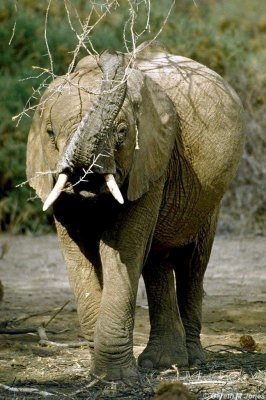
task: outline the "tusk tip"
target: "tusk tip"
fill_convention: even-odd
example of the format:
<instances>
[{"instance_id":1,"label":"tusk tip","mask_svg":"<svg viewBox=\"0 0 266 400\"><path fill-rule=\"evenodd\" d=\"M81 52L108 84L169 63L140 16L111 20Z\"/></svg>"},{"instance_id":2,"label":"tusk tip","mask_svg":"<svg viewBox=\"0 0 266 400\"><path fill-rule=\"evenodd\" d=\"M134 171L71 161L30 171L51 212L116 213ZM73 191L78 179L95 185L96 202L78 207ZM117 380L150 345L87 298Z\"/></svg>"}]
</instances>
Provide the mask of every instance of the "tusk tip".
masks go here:
<instances>
[{"instance_id":1,"label":"tusk tip","mask_svg":"<svg viewBox=\"0 0 266 400\"><path fill-rule=\"evenodd\" d=\"M45 202L42 209L43 212L48 211L46 210L50 207L49 206L48 204L45 203L47 202Z\"/></svg>"},{"instance_id":2,"label":"tusk tip","mask_svg":"<svg viewBox=\"0 0 266 400\"><path fill-rule=\"evenodd\" d=\"M106 175L105 176L106 183L108 187L108 188L112 195L120 204L124 204L124 200L119 188L117 184L113 175L112 174L108 174Z\"/></svg>"},{"instance_id":3,"label":"tusk tip","mask_svg":"<svg viewBox=\"0 0 266 400\"><path fill-rule=\"evenodd\" d=\"M117 197L116 200L122 205L124 204L124 200L123 197L118 199Z\"/></svg>"},{"instance_id":4,"label":"tusk tip","mask_svg":"<svg viewBox=\"0 0 266 400\"><path fill-rule=\"evenodd\" d=\"M57 199L61 193L64 188L66 183L68 179L68 177L66 174L62 173L59 176L57 181L54 187L48 196L43 206L43 211L46 211Z\"/></svg>"}]
</instances>

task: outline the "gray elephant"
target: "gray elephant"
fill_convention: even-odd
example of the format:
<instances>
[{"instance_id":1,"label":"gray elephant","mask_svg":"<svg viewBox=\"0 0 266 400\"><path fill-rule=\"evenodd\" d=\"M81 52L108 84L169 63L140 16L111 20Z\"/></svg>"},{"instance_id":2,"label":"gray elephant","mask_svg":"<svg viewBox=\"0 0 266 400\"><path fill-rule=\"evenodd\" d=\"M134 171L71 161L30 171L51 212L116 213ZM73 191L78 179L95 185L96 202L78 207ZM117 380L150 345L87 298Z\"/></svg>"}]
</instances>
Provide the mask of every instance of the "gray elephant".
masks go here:
<instances>
[{"instance_id":1,"label":"gray elephant","mask_svg":"<svg viewBox=\"0 0 266 400\"><path fill-rule=\"evenodd\" d=\"M148 345L138 359L139 365L148 368L167 367L174 364L181 366L204 362L204 353L200 342L203 278L212 247L220 200L236 172L243 146L243 110L239 98L229 85L215 72L190 59L170 54L160 44L145 42L132 54L105 52L98 56L88 56L81 60L73 73L55 79L45 92L35 113L28 141L27 156L27 175L31 185L44 202L44 211L52 204L61 247L67 265L69 277L76 298L78 314L83 333L90 343L93 363L92 372L109 380L138 381L139 375L133 353L133 332L136 297L139 278L143 275L147 292L151 328Z\"/></svg>"}]
</instances>

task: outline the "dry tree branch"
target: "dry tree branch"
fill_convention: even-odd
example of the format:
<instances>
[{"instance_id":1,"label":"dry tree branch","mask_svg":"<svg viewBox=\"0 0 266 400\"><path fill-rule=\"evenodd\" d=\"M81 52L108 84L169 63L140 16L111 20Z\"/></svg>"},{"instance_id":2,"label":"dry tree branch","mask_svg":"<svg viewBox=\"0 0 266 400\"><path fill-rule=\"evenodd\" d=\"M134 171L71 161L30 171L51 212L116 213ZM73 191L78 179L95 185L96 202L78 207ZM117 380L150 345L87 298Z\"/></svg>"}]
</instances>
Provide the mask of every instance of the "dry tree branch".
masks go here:
<instances>
[{"instance_id":1,"label":"dry tree branch","mask_svg":"<svg viewBox=\"0 0 266 400\"><path fill-rule=\"evenodd\" d=\"M67 5L68 0L64 0L65 7L69 24L71 29L75 34L79 42L73 52L73 57L68 69L67 75L69 76L73 69L77 59L77 57L82 47L86 50L88 54L93 55L98 55L97 51L95 50L89 37L94 28L100 23L103 18L107 16L107 14L111 13L111 9L117 6L118 4L117 0L112 0L104 5L105 11L100 14L98 12L99 18L91 25L89 25L93 11L97 10L92 0L91 3L92 6L91 11L84 24L81 23L80 19L79 19L83 32L80 34L76 31L71 21L69 9ZM32 69L41 69L43 73L47 73L48 75L38 87L37 89L33 89L33 93L27 101L22 112L12 117L12 120L18 120L16 127L18 126L23 116L30 117L28 113L36 109L38 105L31 105L31 101L32 99L36 100L36 94L40 95L42 90L48 86L48 81L51 77L53 81L57 76L54 72L54 66L52 54L50 50L47 33L48 31L48 19L51 6L53 0L49 0L48 5L46 10L44 28L44 38L46 46L50 64L50 68L44 68L33 66ZM85 43L87 40L89 44L91 49L91 50L88 49ZM25 79L31 79L35 78L35 77L31 76ZM36 77L37 78L41 76L40 75Z\"/></svg>"},{"instance_id":2,"label":"dry tree branch","mask_svg":"<svg viewBox=\"0 0 266 400\"><path fill-rule=\"evenodd\" d=\"M15 35L16 26L16 22L15 20L12 30L12 34L8 44L10 45L8 46L10 46Z\"/></svg>"},{"instance_id":3,"label":"dry tree branch","mask_svg":"<svg viewBox=\"0 0 266 400\"><path fill-rule=\"evenodd\" d=\"M71 29L75 34L78 40L78 43L73 53L74 54L71 62L69 66L67 74L69 75L73 70L76 60L82 46L86 50L88 54L93 55L97 55L98 53L93 46L91 41L89 37L91 33L95 28L107 14L111 13L111 9L117 6L117 0L112 0L109 5L107 2L108 8L106 5L106 10L102 14L98 14L98 18L94 24L89 25L91 19L94 11L98 11L92 1L91 3L92 7L90 12L83 25L79 17L78 18L82 28L82 34L78 34L73 25L70 18L70 14L66 4L66 0L64 0L64 4L67 12L68 19ZM89 44L91 49L91 50L88 49L85 43L87 40Z\"/></svg>"},{"instance_id":4,"label":"dry tree branch","mask_svg":"<svg viewBox=\"0 0 266 400\"><path fill-rule=\"evenodd\" d=\"M104 155L100 153L95 158L95 155L91 164L88 169L83 169L83 174L79 179L78 181L73 184L72 183L72 188L76 186L80 183L83 182L87 182L86 179L87 175L91 174L93 173L92 169L95 165L96 166L100 168L102 167L96 163L100 157L108 157L108 155ZM20 183L21 184L16 185L17 188L25 186L27 184L33 180L41 177L47 175L51 175L58 174L58 173L57 169L56 171L52 171L38 172L32 177L29 179Z\"/></svg>"},{"instance_id":5,"label":"dry tree branch","mask_svg":"<svg viewBox=\"0 0 266 400\"><path fill-rule=\"evenodd\" d=\"M136 6L136 11L135 9L132 0L127 0L129 5L129 17L127 21L125 23L123 31L123 38L125 47L128 53L133 52L131 53L135 54L136 45L138 40L147 30L150 31L150 19L151 9L150 0L145 0L144 2L147 10L147 14L145 26L143 30L139 33L137 33L136 27L135 27L138 14L138 3ZM128 40L126 38L126 34L127 26L129 25L130 38L132 39L128 41L131 43L132 49L130 50L127 44Z\"/></svg>"},{"instance_id":6,"label":"dry tree branch","mask_svg":"<svg viewBox=\"0 0 266 400\"><path fill-rule=\"evenodd\" d=\"M15 35L16 27L16 25L17 21L15 20L12 30L11 38L10 39L8 45L10 46L12 42ZM15 1L14 5L15 11L15 15L17 15L17 5Z\"/></svg>"},{"instance_id":7,"label":"dry tree branch","mask_svg":"<svg viewBox=\"0 0 266 400\"><path fill-rule=\"evenodd\" d=\"M173 8L176 2L176 0L173 0L166 16L159 30L158 31L154 36L149 42L146 46L142 47L141 51L145 49L147 47L152 43L157 40L157 39L163 30L169 18Z\"/></svg>"},{"instance_id":8,"label":"dry tree branch","mask_svg":"<svg viewBox=\"0 0 266 400\"><path fill-rule=\"evenodd\" d=\"M99 54L94 47L90 38L95 28L105 17L113 12L119 5L118 0L108 0L104 3L100 5L90 0L91 6L91 11L83 24L76 9L74 9L83 33L78 33L74 26L71 19L70 6L73 6L70 0L64 0L64 5L66 12L68 23L72 32L74 32L78 42L73 52L73 56L68 68L66 80L71 84L69 76L72 73L82 47L90 55L95 56ZM54 66L53 59L48 40L48 18L53 0L49 0L46 10L44 28L44 38L50 64L50 68L44 68L33 66L32 69L39 69L43 72L35 78L38 78L47 72L48 75L42 82L37 89L33 89L33 93L27 101L23 110L20 114L13 116L12 120L18 120L16 127L18 126L23 116L30 117L28 113L36 109L38 105L31 105L31 101L36 99L40 95L42 90L48 86L49 79L54 80L57 76L54 72ZM140 38L145 32L150 30L151 6L150 0L145 0L144 3L146 7L147 13L144 29L138 34L135 27L138 15L138 4L135 5L132 0L127 0L129 5L129 17L124 26L123 39L126 50L130 52L128 42L130 42L132 47L131 52L132 56L128 64L129 66L134 59L136 54L136 45ZM175 3L174 0L171 5L167 14L159 30L151 40L150 43L157 39L166 24ZM94 12L98 16L94 23L90 24ZM126 39L126 31L129 26L130 40ZM126 79L126 74L121 83L120 81L117 85L123 84ZM34 75L23 79L35 79ZM117 89L116 84L111 90L113 91Z\"/></svg>"},{"instance_id":9,"label":"dry tree branch","mask_svg":"<svg viewBox=\"0 0 266 400\"><path fill-rule=\"evenodd\" d=\"M136 57L136 54L140 51L142 51L152 44L159 36L163 30L169 18L173 8L177 0L173 0L170 6L166 16L163 21L161 26L157 33L154 36L148 43L139 50L136 50L136 46L135 48L133 44L133 48L131 52L131 56L129 60L128 65L134 65L134 61ZM145 28L142 32L137 35L137 39L138 39L147 31L145 30L150 30L150 21L151 7L150 0L145 0L145 2L147 9L146 27ZM134 34L135 30L134 25L136 19L135 16L133 21L133 17L134 15L132 11L132 18L127 21L125 25L130 22L130 26L131 36L132 34L134 38L134 42L132 38L132 43L136 42L136 40ZM125 26L124 28L124 32L123 36L126 48L129 53L128 47L126 43L125 34ZM131 0L127 1L132 5Z\"/></svg>"},{"instance_id":10,"label":"dry tree branch","mask_svg":"<svg viewBox=\"0 0 266 400\"><path fill-rule=\"evenodd\" d=\"M12 119L13 121L18 120L18 121L16 125L17 128L21 120L24 115L30 118L30 117L28 114L29 111L31 111L35 110L38 106L39 105L35 105L31 106L31 100L37 98L36 95L37 93L40 97L41 90L46 87L48 87L48 83L46 83L49 79L51 75L49 71L49 70L44 69L43 73L49 73L49 76L44 79L37 89L34 89L33 87L33 92L32 94L27 101L24 107L22 112L17 115L13 116ZM38 68L39 70L39 67L32 66L33 69ZM33 78L35 77L30 77L27 79Z\"/></svg>"},{"instance_id":11,"label":"dry tree branch","mask_svg":"<svg viewBox=\"0 0 266 400\"><path fill-rule=\"evenodd\" d=\"M20 182L22 183L16 185L16 188L22 187L24 186L33 180L42 176L47 175L51 175L56 174L59 172L57 171L47 171L45 172L36 172L35 176L34 176L31 178L23 182Z\"/></svg>"},{"instance_id":12,"label":"dry tree branch","mask_svg":"<svg viewBox=\"0 0 266 400\"><path fill-rule=\"evenodd\" d=\"M55 313L51 316L47 323L44 323L44 327L46 328L57 315L70 303L70 300L67 300Z\"/></svg>"},{"instance_id":13,"label":"dry tree branch","mask_svg":"<svg viewBox=\"0 0 266 400\"><path fill-rule=\"evenodd\" d=\"M101 166L97 164L97 160L101 157L108 157L108 155L99 154L95 157L94 155L93 160L93 161L91 165L90 165L88 169L84 169L83 167L83 176L81 176L79 180L73 184L72 183L72 187L74 187L78 185L79 183L83 182L87 182L86 178L87 176L88 175L93 173L92 168L95 166L102 168Z\"/></svg>"},{"instance_id":14,"label":"dry tree branch","mask_svg":"<svg viewBox=\"0 0 266 400\"><path fill-rule=\"evenodd\" d=\"M126 33L127 25L129 22L130 28L129 27L131 39L133 53L135 52L136 44L136 40L134 30L135 23L136 17L136 13L133 5L131 1L132 0L128 0L129 6L129 13L130 15L128 21L127 20L124 26L124 30L123 34L124 42L127 52L129 53L130 51L127 44Z\"/></svg>"},{"instance_id":15,"label":"dry tree branch","mask_svg":"<svg viewBox=\"0 0 266 400\"><path fill-rule=\"evenodd\" d=\"M31 333L34 334L38 334L40 339L39 344L42 346L53 346L67 348L77 348L85 346L89 346L89 342L87 341L70 342L66 343L60 343L48 340L47 332L46 328L57 315L68 305L70 301L68 300L57 310L54 313L46 323L42 323L40 326L36 327L19 328L11 327L10 328L6 327L0 327L0 334L16 335L19 334L27 334ZM20 321L25 320L34 316L40 315L42 314L34 314L26 318L20 319ZM51 333L57 334L61 332L47 331ZM9 321L5 324L8 325ZM17 322L18 320L13 321Z\"/></svg>"},{"instance_id":16,"label":"dry tree branch","mask_svg":"<svg viewBox=\"0 0 266 400\"><path fill-rule=\"evenodd\" d=\"M47 33L47 29L48 17L50 8L52 1L53 0L49 0L46 12L45 19L45 23L44 36L47 50L50 62L50 68L52 75L53 76L54 76L53 71L53 61L49 46L48 42Z\"/></svg>"},{"instance_id":17,"label":"dry tree branch","mask_svg":"<svg viewBox=\"0 0 266 400\"><path fill-rule=\"evenodd\" d=\"M38 316L42 315L47 314L47 310L46 312L37 313L29 315L28 316L9 321L5 321L1 322L1 326L0 333L9 334L32 333L37 331L37 328L14 328L13 326L19 322L25 321L28 319ZM55 310L52 315L48 321L48 322L42 324L42 325L45 329L57 315L69 304L70 300L67 300L60 308ZM11 324L11 325L10 329L8 326Z\"/></svg>"}]
</instances>

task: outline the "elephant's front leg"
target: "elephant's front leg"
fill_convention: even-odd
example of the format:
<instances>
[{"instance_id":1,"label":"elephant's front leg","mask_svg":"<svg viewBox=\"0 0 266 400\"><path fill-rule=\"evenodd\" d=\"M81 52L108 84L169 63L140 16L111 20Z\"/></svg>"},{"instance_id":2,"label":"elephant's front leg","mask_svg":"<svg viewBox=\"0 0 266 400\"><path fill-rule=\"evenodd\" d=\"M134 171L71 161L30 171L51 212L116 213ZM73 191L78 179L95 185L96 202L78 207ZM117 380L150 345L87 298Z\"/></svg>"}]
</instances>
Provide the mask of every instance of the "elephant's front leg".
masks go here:
<instances>
[{"instance_id":1,"label":"elephant's front leg","mask_svg":"<svg viewBox=\"0 0 266 400\"><path fill-rule=\"evenodd\" d=\"M162 188L159 182L154 185L153 190L160 193L156 197L152 190L135 203L124 205L119 218L116 223L103 237L100 248L101 259L103 268L103 290L99 316L96 324L94 341L95 345L93 372L97 375L113 380L123 380L129 383L136 383L139 379L138 371L133 354L133 333L136 299L138 283L144 260L148 253L158 215L160 203L160 195Z\"/></svg>"},{"instance_id":2,"label":"elephant's front leg","mask_svg":"<svg viewBox=\"0 0 266 400\"><path fill-rule=\"evenodd\" d=\"M94 342L94 362L93 373L106 379L111 380L123 380L133 383L139 379L135 361L133 354L133 332L135 308L137 290L140 273L140 260L134 260L133 264L125 262L120 252L103 243L102 242L100 251L104 267L104 285L101 304L98 318L95 329Z\"/></svg>"},{"instance_id":3,"label":"elephant's front leg","mask_svg":"<svg viewBox=\"0 0 266 400\"><path fill-rule=\"evenodd\" d=\"M90 242L90 250L85 248L85 240L80 233L80 237L76 234L75 240L70 234L70 231L65 228L57 219L56 222L56 226L63 255L67 265L68 276L76 299L77 309L80 325L84 336L89 340L91 349L93 350L94 330L99 311L102 293L102 277L101 264L97 244L97 243Z\"/></svg>"}]
</instances>

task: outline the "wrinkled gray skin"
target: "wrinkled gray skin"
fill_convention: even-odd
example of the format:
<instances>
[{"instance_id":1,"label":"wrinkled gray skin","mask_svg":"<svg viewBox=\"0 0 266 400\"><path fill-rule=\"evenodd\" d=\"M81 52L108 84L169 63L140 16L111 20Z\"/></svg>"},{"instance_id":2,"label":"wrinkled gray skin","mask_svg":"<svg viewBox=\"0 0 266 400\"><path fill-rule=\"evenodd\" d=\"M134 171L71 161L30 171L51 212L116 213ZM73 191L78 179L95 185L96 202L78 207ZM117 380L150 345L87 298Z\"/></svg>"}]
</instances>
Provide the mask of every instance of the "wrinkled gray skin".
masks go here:
<instances>
[{"instance_id":1,"label":"wrinkled gray skin","mask_svg":"<svg viewBox=\"0 0 266 400\"><path fill-rule=\"evenodd\" d=\"M73 73L56 79L46 91L35 114L29 136L27 156L27 174L31 184L44 202L54 184L58 173L65 172L68 176L68 184L54 205L56 225L71 284L76 297L79 320L84 334L91 344L93 359L93 373L111 380L122 380L133 383L139 380L137 367L134 359L132 342L136 297L139 278L143 273L148 297L151 328L149 343L137 361L141 366L159 368L176 364L180 366L204 362L204 355L200 342L203 277L209 258L214 236L220 200L234 175L241 155L243 144L243 111L239 98L228 84L214 72L193 60L168 54L161 45L144 43L139 47L135 60L129 55L104 53L100 58L90 56L82 59ZM113 173L125 200L123 205L118 204L108 191L103 175ZM96 156L97 161L83 181L75 185ZM36 174L51 171L51 174Z\"/></svg>"}]
</instances>

